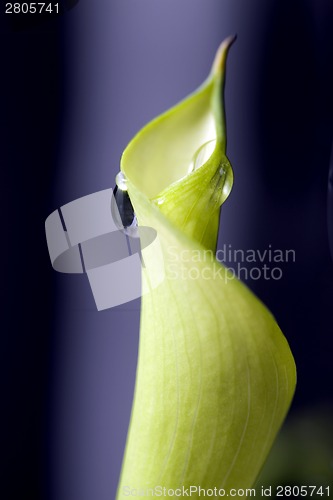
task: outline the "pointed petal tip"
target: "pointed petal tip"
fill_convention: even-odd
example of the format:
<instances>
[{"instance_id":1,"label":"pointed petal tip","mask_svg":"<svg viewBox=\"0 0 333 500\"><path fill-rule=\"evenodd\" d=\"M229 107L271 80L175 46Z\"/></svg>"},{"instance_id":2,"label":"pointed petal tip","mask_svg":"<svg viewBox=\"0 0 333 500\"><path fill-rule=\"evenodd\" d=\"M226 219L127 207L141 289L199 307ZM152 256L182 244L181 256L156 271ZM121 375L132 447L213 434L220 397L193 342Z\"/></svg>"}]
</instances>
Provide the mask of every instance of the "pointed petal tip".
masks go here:
<instances>
[{"instance_id":1,"label":"pointed petal tip","mask_svg":"<svg viewBox=\"0 0 333 500\"><path fill-rule=\"evenodd\" d=\"M237 35L236 34L226 38L220 45L216 53L216 54L212 67L212 73L215 74L221 73L224 69L227 55L229 50L231 46L235 41L237 37Z\"/></svg>"}]
</instances>

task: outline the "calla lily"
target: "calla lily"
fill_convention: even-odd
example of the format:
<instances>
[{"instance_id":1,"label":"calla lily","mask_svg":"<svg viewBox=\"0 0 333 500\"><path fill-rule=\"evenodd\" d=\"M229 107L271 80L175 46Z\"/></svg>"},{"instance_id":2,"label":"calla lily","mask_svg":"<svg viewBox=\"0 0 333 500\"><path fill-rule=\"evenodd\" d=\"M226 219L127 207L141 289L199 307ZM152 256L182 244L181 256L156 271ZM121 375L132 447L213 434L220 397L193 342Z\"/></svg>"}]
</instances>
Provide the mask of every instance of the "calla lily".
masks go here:
<instances>
[{"instance_id":1,"label":"calla lily","mask_svg":"<svg viewBox=\"0 0 333 500\"><path fill-rule=\"evenodd\" d=\"M233 39L227 39L219 48L209 77L199 89L179 104L147 125L130 143L123 154L121 168L127 179L129 193L139 224L155 228L162 251L165 280L142 297L139 356L135 394L122 472L118 492L118 499L128 497L130 489L143 493L158 487L172 490L194 486L209 489L249 488L253 485L289 408L295 387L295 365L290 349L273 316L253 293L214 258L218 232L220 207L230 192L233 178L232 170L226 155L226 137L223 98L226 57ZM143 269L144 278L148 283L154 270L154 254L150 254L148 267ZM156 258L156 273L162 261ZM200 496L192 490L192 499Z\"/></svg>"}]
</instances>

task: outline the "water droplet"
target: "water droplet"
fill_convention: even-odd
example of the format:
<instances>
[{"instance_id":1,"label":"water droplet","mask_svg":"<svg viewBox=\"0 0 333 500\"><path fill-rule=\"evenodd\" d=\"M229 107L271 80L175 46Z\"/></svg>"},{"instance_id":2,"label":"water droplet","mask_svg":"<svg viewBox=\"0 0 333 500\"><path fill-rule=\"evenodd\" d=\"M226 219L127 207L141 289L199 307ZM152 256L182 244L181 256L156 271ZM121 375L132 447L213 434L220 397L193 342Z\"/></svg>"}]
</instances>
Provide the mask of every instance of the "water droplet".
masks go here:
<instances>
[{"instance_id":1,"label":"water droplet","mask_svg":"<svg viewBox=\"0 0 333 500\"><path fill-rule=\"evenodd\" d=\"M115 179L116 185L119 189L123 191L127 191L127 180L125 175L123 172L119 171Z\"/></svg>"},{"instance_id":2,"label":"water droplet","mask_svg":"<svg viewBox=\"0 0 333 500\"><path fill-rule=\"evenodd\" d=\"M137 229L137 221L131 201L127 191L127 181L125 175L121 172L119 172L116 177L116 185L113 191L113 195L111 203L111 211L113 219L117 227L122 230L127 234L131 236L135 236Z\"/></svg>"},{"instance_id":3,"label":"water droplet","mask_svg":"<svg viewBox=\"0 0 333 500\"><path fill-rule=\"evenodd\" d=\"M215 150L216 143L216 139L213 139L208 141L201 146L200 147L195 153L192 161L189 168L188 173L190 173L196 170L201 167L204 163L206 163Z\"/></svg>"}]
</instances>

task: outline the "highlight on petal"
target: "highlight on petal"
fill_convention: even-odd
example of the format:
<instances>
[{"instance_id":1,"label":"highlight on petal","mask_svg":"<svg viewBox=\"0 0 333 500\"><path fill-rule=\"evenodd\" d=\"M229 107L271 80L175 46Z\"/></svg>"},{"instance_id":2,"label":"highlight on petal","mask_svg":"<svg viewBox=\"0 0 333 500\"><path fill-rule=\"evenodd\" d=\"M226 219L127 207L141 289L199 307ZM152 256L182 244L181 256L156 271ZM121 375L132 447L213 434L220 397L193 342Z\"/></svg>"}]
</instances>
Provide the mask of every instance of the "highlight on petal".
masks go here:
<instances>
[{"instance_id":1,"label":"highlight on petal","mask_svg":"<svg viewBox=\"0 0 333 500\"><path fill-rule=\"evenodd\" d=\"M204 489L248 488L253 485L290 405L295 385L295 365L287 342L271 314L246 286L236 279L214 257L218 231L220 207L230 192L233 178L230 164L225 153L226 143L223 96L226 55L233 39L228 39L219 49L209 77L199 89L179 104L147 125L129 144L122 157L122 170L128 179L128 189L139 223L156 229L163 255L165 280L142 298L140 341L136 386L130 426L117 499L128 496L129 489L146 493L160 487L173 490L197 485ZM153 270L154 256L150 254L149 274Z\"/></svg>"}]
</instances>

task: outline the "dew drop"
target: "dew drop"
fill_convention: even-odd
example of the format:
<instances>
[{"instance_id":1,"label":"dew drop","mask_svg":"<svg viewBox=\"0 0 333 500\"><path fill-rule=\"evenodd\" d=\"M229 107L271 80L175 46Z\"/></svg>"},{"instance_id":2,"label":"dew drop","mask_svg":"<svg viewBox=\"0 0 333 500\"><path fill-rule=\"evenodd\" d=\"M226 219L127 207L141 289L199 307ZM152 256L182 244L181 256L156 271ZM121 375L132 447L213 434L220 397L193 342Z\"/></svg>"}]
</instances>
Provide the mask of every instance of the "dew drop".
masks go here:
<instances>
[{"instance_id":1,"label":"dew drop","mask_svg":"<svg viewBox=\"0 0 333 500\"><path fill-rule=\"evenodd\" d=\"M127 191L127 180L125 175L123 172L119 171L115 179L116 185L118 188L119 189L123 191Z\"/></svg>"},{"instance_id":2,"label":"dew drop","mask_svg":"<svg viewBox=\"0 0 333 500\"><path fill-rule=\"evenodd\" d=\"M134 236L137 229L137 221L131 201L127 191L127 180L123 172L119 172L116 177L116 185L113 191L113 195L111 203L111 211L113 219L117 227L121 230L125 231L125 233Z\"/></svg>"},{"instance_id":3,"label":"dew drop","mask_svg":"<svg viewBox=\"0 0 333 500\"><path fill-rule=\"evenodd\" d=\"M216 139L212 139L203 144L195 153L189 168L188 173L190 173L196 170L201 167L204 163L206 163L215 150L216 143Z\"/></svg>"}]
</instances>

